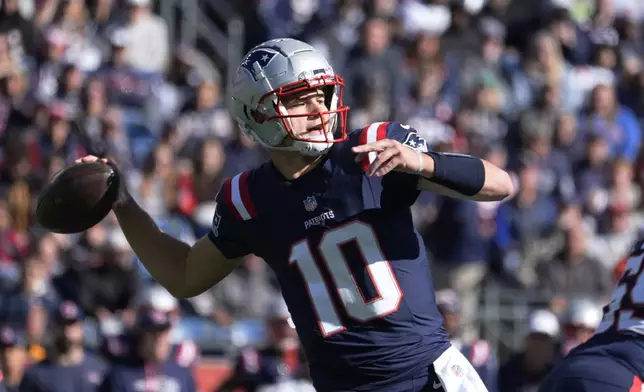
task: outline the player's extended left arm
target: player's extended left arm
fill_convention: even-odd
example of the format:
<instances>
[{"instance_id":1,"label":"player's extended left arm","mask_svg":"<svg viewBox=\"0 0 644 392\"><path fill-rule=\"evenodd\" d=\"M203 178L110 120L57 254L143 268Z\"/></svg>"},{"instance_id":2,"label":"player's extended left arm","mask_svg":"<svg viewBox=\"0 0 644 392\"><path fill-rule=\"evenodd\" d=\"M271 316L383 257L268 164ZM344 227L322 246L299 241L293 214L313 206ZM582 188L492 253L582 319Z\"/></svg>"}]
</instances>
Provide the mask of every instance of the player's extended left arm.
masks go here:
<instances>
[{"instance_id":1,"label":"player's extended left arm","mask_svg":"<svg viewBox=\"0 0 644 392\"><path fill-rule=\"evenodd\" d=\"M479 201L499 201L505 199L513 193L514 189L513 181L508 173L487 161L473 156L457 154L430 152L425 153L416 152L418 159L422 159L422 166L420 165L418 189L456 198Z\"/></svg>"},{"instance_id":2,"label":"player's extended left arm","mask_svg":"<svg viewBox=\"0 0 644 392\"><path fill-rule=\"evenodd\" d=\"M396 140L385 139L378 141L353 147L352 151L358 154L356 158L358 162L367 154L377 153L365 173L370 176L383 176L393 170L419 175L418 188L424 190L455 198L479 201L501 201L513 193L513 181L507 172L482 159L468 155L448 153L428 152L422 152L418 149L402 144Z\"/></svg>"}]
</instances>

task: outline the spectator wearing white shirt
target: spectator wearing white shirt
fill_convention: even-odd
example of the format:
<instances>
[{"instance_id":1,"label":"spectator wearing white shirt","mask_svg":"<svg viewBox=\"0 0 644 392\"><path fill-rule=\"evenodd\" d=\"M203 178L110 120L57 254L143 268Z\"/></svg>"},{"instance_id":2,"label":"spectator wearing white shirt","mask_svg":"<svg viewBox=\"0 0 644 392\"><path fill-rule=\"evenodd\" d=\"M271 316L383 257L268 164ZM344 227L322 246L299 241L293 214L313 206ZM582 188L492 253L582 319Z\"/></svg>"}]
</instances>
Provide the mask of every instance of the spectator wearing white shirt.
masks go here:
<instances>
[{"instance_id":1,"label":"spectator wearing white shirt","mask_svg":"<svg viewBox=\"0 0 644 392\"><path fill-rule=\"evenodd\" d=\"M150 11L151 0L127 0L127 4L130 8L129 11L128 36L129 40L127 50L127 61L130 66L139 71L146 72L164 72L168 64L170 55L168 29L164 20Z\"/></svg>"}]
</instances>

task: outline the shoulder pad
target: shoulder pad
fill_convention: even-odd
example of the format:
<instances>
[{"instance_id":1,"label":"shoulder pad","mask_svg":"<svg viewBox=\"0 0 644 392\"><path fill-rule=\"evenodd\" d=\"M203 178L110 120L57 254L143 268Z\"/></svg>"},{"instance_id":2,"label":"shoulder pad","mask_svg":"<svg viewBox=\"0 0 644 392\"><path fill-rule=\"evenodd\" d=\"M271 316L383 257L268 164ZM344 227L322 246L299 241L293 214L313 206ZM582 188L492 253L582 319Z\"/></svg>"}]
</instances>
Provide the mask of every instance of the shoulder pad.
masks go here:
<instances>
[{"instance_id":1,"label":"shoulder pad","mask_svg":"<svg viewBox=\"0 0 644 392\"><path fill-rule=\"evenodd\" d=\"M224 204L227 210L231 212L233 216L239 220L249 220L255 217L257 213L251 196L249 184L249 176L252 171L245 171L225 181L217 197L217 201Z\"/></svg>"},{"instance_id":2,"label":"shoulder pad","mask_svg":"<svg viewBox=\"0 0 644 392\"><path fill-rule=\"evenodd\" d=\"M478 367L483 366L489 361L492 356L492 349L490 345L487 341L483 340L478 340L471 345L470 361L474 367Z\"/></svg>"}]
</instances>

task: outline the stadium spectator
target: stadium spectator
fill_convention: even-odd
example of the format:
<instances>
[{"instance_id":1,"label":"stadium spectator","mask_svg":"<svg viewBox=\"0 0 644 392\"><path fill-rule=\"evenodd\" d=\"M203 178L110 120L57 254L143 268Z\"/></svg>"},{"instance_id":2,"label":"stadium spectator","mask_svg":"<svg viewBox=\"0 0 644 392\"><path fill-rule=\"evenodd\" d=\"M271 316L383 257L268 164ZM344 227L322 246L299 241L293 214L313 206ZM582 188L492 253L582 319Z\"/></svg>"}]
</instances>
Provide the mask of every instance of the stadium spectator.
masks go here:
<instances>
[{"instance_id":1,"label":"stadium spectator","mask_svg":"<svg viewBox=\"0 0 644 392\"><path fill-rule=\"evenodd\" d=\"M464 342L462 338L462 310L460 300L456 292L449 289L436 291L436 299L439 309L445 320L445 326L451 339L451 343L463 353L473 365L487 388L489 392L497 392L497 385L498 361L496 355L491 346L487 341L479 339L471 343Z\"/></svg>"},{"instance_id":2,"label":"stadium spectator","mask_svg":"<svg viewBox=\"0 0 644 392\"><path fill-rule=\"evenodd\" d=\"M241 389L248 391L271 390L295 390L304 392L315 390L308 379L308 369L296 336L293 324L285 302L280 298L273 301L269 306L267 314L267 324L268 338L267 345L258 349L250 347L242 349L238 359L233 369L233 373L218 391L224 392L231 392Z\"/></svg>"},{"instance_id":3,"label":"stadium spectator","mask_svg":"<svg viewBox=\"0 0 644 392\"><path fill-rule=\"evenodd\" d=\"M602 301L608 298L613 287L609 271L596 259L587 256L587 240L588 235L581 226L569 228L565 233L566 238L563 252L554 260L542 263L537 270L539 285L539 289L555 298L560 297L568 298L575 295L584 295Z\"/></svg>"},{"instance_id":4,"label":"stadium spectator","mask_svg":"<svg viewBox=\"0 0 644 392\"><path fill-rule=\"evenodd\" d=\"M127 0L128 13L126 25L128 33L127 54L127 64L138 71L143 72L159 73L165 71L169 61L169 54L168 29L165 21L151 12L152 0Z\"/></svg>"},{"instance_id":5,"label":"stadium spectator","mask_svg":"<svg viewBox=\"0 0 644 392\"><path fill-rule=\"evenodd\" d=\"M120 358L106 376L100 390L104 392L134 392L142 389L160 391L170 390L180 392L196 392L195 382L189 368L181 366L170 358L171 347L169 336L172 323L169 314L152 309L144 308L137 315L136 334L132 352Z\"/></svg>"},{"instance_id":6,"label":"stadium spectator","mask_svg":"<svg viewBox=\"0 0 644 392\"><path fill-rule=\"evenodd\" d=\"M562 355L564 356L577 346L585 342L592 337L594 333L601 321L602 314L601 307L597 305L596 301L589 300L584 298L576 298L570 301L564 314L562 325L563 338L562 341Z\"/></svg>"},{"instance_id":7,"label":"stadium spectator","mask_svg":"<svg viewBox=\"0 0 644 392\"><path fill-rule=\"evenodd\" d=\"M527 319L527 334L524 341L523 349L511 356L500 368L498 376L498 392L512 392L522 390L537 390L540 382L550 370L558 357L558 347L560 327L557 317L551 312L547 310L535 310Z\"/></svg>"},{"instance_id":8,"label":"stadium spectator","mask_svg":"<svg viewBox=\"0 0 644 392\"><path fill-rule=\"evenodd\" d=\"M77 305L65 300L56 311L53 319L52 334L52 346L48 354L48 358L38 363L27 371L22 380L19 389L23 391L32 391L36 392L81 390L85 392L98 391L106 369L106 364L100 359L84 350L84 336L83 323L84 317Z\"/></svg>"},{"instance_id":9,"label":"stadium spectator","mask_svg":"<svg viewBox=\"0 0 644 392\"><path fill-rule=\"evenodd\" d=\"M191 243L211 229L217 189L224 180L266 160L266 152L240 133L227 108L230 68L253 44L284 35L311 42L326 54L345 81L345 101L351 105L350 128L361 128L373 121L391 119L415 127L435 149L482 156L513 173L517 185L514 197L499 204L443 200L424 193L413 208L417 230L423 235L438 286L458 291L466 338L481 337L489 342L502 362L521 346L526 321L517 316L545 306L566 313L579 294L604 299L609 279L622 272L626 253L643 224L644 156L641 143L644 118L643 8L639 1L407 0L366 1L358 0L293 1L287 0L181 1L180 12L163 1L2 0L0 10L0 322L23 336L29 363L45 359L55 329L50 322L61 300L73 301L85 313L86 345L95 349L111 334L128 334L143 296L152 302L155 283L123 241L112 214L85 234L62 236L43 232L33 217L39 193L51 177L91 147L99 147L118 162L137 201L147 209L164 231ZM231 367L241 345L264 347L267 307L279 293L273 274L257 259L250 258L227 280L197 298L173 304L172 349L193 343ZM236 16L243 18L243 39L236 36ZM577 239L584 252L571 250L569 239ZM473 271L464 285L454 277ZM73 125L80 124L81 136Z\"/></svg>"},{"instance_id":10,"label":"stadium spectator","mask_svg":"<svg viewBox=\"0 0 644 392\"><path fill-rule=\"evenodd\" d=\"M170 333L170 341L172 345L173 357L179 365L186 367L192 367L196 365L199 359L200 351L195 342L185 336L181 327L181 323L182 311L178 300L171 295L166 289L157 284L142 290L141 296L137 302L137 309L141 310L147 308L167 313L172 321L172 327Z\"/></svg>"},{"instance_id":11,"label":"stadium spectator","mask_svg":"<svg viewBox=\"0 0 644 392\"><path fill-rule=\"evenodd\" d=\"M0 329L0 359L2 367L2 373L0 381L0 390L7 392L17 392L24 373L27 362L27 356L24 337L19 331L13 328L6 326Z\"/></svg>"}]
</instances>

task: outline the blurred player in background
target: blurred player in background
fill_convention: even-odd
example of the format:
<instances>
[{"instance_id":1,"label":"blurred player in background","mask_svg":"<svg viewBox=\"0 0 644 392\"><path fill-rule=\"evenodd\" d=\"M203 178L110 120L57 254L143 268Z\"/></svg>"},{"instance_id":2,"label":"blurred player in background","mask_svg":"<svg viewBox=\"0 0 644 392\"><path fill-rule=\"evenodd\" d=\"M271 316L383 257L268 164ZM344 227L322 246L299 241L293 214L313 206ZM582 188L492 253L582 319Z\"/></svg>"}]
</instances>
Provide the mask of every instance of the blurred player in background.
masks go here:
<instances>
[{"instance_id":1,"label":"blurred player in background","mask_svg":"<svg viewBox=\"0 0 644 392\"><path fill-rule=\"evenodd\" d=\"M196 392L195 382L190 368L183 367L176 363L171 356L170 332L172 325L172 321L168 313L147 308L143 308L138 311L133 346L134 350L125 356L121 356L106 376L101 388L102 392L168 391L177 392Z\"/></svg>"},{"instance_id":2,"label":"blurred player in background","mask_svg":"<svg viewBox=\"0 0 644 392\"><path fill-rule=\"evenodd\" d=\"M478 339L470 344L464 344L461 338L461 310L460 301L457 295L453 290L445 289L436 292L436 302L441 313L445 321L445 327L450 337L452 345L461 351L474 367L486 386L489 392L497 392L498 361L495 354L490 344L486 340Z\"/></svg>"},{"instance_id":3,"label":"blurred player in background","mask_svg":"<svg viewBox=\"0 0 644 392\"><path fill-rule=\"evenodd\" d=\"M20 392L66 392L73 391L90 392L98 390L107 366L102 360L84 350L84 316L76 304L66 300L58 308L54 316L52 330L54 336L51 348L48 352L47 358L28 370L24 376L19 388Z\"/></svg>"},{"instance_id":4,"label":"blurred player in background","mask_svg":"<svg viewBox=\"0 0 644 392\"><path fill-rule=\"evenodd\" d=\"M284 390L305 392L315 390L308 379L308 368L297 337L286 303L280 298L272 304L267 314L266 329L268 334L267 345L259 349L247 348L242 350L234 368L233 373L220 389L221 392L233 392L239 388L248 392L270 389L278 391Z\"/></svg>"},{"instance_id":5,"label":"blurred player in background","mask_svg":"<svg viewBox=\"0 0 644 392\"><path fill-rule=\"evenodd\" d=\"M192 247L162 232L122 185L114 210L129 243L152 276L176 297L191 297L200 294L229 275L246 255L253 254L264 259L275 272L307 357L313 382L320 391L376 391L399 392L431 390L453 392L487 390L473 367L457 349L451 345L434 298L431 274L422 238L415 232L410 210L421 190L478 201L500 201L511 194L514 186L508 174L490 163L471 156L432 152L413 127L393 122L372 123L347 135L347 107L342 101L344 82L317 49L294 39L273 39L253 48L245 57L233 77L231 111L244 134L268 149L271 161L227 180L219 193L211 231ZM88 156L78 161L98 161L98 157Z\"/></svg>"},{"instance_id":6,"label":"blurred player in background","mask_svg":"<svg viewBox=\"0 0 644 392\"><path fill-rule=\"evenodd\" d=\"M640 392L644 390L644 326L644 281L642 274L644 267L644 239L640 239L633 247L618 286L614 292L609 304L605 306L602 320L591 339L572 350L561 364L552 371L541 387L541 392Z\"/></svg>"}]
</instances>

